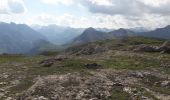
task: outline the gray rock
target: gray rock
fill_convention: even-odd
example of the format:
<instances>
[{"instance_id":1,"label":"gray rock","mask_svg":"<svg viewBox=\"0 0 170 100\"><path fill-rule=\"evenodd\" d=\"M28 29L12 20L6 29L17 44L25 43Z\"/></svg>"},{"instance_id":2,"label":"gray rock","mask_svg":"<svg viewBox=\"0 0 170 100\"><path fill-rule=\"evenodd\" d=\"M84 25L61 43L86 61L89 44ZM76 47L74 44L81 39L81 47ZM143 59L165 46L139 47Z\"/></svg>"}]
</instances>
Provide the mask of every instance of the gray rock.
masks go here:
<instances>
[{"instance_id":1,"label":"gray rock","mask_svg":"<svg viewBox=\"0 0 170 100\"><path fill-rule=\"evenodd\" d=\"M37 100L48 100L50 99L43 97L45 96L40 96L40 98L39 96Z\"/></svg>"},{"instance_id":2,"label":"gray rock","mask_svg":"<svg viewBox=\"0 0 170 100\"><path fill-rule=\"evenodd\" d=\"M143 74L140 72L133 72L135 73L131 73L130 76L138 78L144 78L144 74Z\"/></svg>"},{"instance_id":3,"label":"gray rock","mask_svg":"<svg viewBox=\"0 0 170 100\"><path fill-rule=\"evenodd\" d=\"M170 88L170 81L163 81L161 84L162 87L166 87Z\"/></svg>"}]
</instances>

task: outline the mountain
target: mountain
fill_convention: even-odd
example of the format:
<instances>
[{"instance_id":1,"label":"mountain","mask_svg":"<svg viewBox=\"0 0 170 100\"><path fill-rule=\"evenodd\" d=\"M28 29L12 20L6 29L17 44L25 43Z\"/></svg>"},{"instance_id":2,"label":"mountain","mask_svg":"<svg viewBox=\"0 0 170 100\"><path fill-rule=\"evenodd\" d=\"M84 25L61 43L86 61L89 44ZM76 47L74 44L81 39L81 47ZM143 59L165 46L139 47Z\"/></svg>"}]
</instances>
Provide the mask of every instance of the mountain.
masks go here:
<instances>
[{"instance_id":1,"label":"mountain","mask_svg":"<svg viewBox=\"0 0 170 100\"><path fill-rule=\"evenodd\" d=\"M28 52L33 48L34 48L36 42L39 41L47 41L47 39L42 35L28 26L24 24L17 24L13 23L7 24L9 23L2 23L1 21L0 26L0 53L21 53L23 54Z\"/></svg>"},{"instance_id":2,"label":"mountain","mask_svg":"<svg viewBox=\"0 0 170 100\"><path fill-rule=\"evenodd\" d=\"M73 39L82 33L84 30L83 28L77 28L65 27L54 25L49 25L47 26L33 26L34 29L43 35L46 36L47 39L51 42L58 45L61 45L71 41Z\"/></svg>"},{"instance_id":3,"label":"mountain","mask_svg":"<svg viewBox=\"0 0 170 100\"><path fill-rule=\"evenodd\" d=\"M166 39L170 40L170 25L168 26L167 26L163 28L159 28L155 30L147 32L140 33L140 35L148 37L160 38L161 39Z\"/></svg>"},{"instance_id":4,"label":"mountain","mask_svg":"<svg viewBox=\"0 0 170 100\"><path fill-rule=\"evenodd\" d=\"M72 42L73 45L82 44L90 42L94 42L99 40L103 40L110 39L110 35L107 33L99 31L93 28L89 28L87 29L79 36L75 38Z\"/></svg>"},{"instance_id":5,"label":"mountain","mask_svg":"<svg viewBox=\"0 0 170 100\"><path fill-rule=\"evenodd\" d=\"M122 39L126 38L130 36L135 36L133 35L137 34L132 31L127 29L120 28L120 29L109 32L109 34L110 34L112 38L121 39Z\"/></svg>"}]
</instances>

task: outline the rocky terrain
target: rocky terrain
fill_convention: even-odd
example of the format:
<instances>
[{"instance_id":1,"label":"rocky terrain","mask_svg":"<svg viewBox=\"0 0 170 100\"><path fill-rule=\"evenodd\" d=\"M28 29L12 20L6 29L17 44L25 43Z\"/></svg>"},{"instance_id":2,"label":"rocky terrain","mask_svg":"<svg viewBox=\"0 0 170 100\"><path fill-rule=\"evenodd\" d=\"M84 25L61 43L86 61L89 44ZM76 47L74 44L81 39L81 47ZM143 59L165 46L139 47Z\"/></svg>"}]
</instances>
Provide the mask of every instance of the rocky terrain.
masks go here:
<instances>
[{"instance_id":1,"label":"rocky terrain","mask_svg":"<svg viewBox=\"0 0 170 100\"><path fill-rule=\"evenodd\" d=\"M18 100L71 100L121 100L128 100L126 99L133 100L137 100L135 99L144 100L151 100L155 99L168 100L170 97L169 95L161 94L157 95L158 93L153 90L150 86L168 89L170 88L170 79L169 81L170 76L168 75L157 74L157 72L143 71L139 71L117 70L106 70L88 71L84 71L84 70L78 73L71 73L64 75L51 75L44 77L39 77L34 85L30 87L27 91L21 94L18 98Z\"/></svg>"},{"instance_id":2,"label":"rocky terrain","mask_svg":"<svg viewBox=\"0 0 170 100\"><path fill-rule=\"evenodd\" d=\"M131 37L121 40L111 40L99 41L92 43L86 44L79 46L72 47L60 53L51 55L45 55L28 56L18 55L0 55L0 100L170 100L170 65L169 42L165 40L155 39L140 37Z\"/></svg>"}]
</instances>

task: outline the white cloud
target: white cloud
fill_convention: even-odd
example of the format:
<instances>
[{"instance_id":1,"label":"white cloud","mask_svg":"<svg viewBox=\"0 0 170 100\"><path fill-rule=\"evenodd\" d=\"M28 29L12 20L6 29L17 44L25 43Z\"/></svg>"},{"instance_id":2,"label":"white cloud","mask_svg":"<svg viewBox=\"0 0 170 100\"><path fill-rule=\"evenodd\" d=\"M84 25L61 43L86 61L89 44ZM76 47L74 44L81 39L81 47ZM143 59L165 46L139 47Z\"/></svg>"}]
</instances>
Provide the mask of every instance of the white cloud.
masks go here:
<instances>
[{"instance_id":1,"label":"white cloud","mask_svg":"<svg viewBox=\"0 0 170 100\"><path fill-rule=\"evenodd\" d=\"M42 0L43 3L47 4L58 5L59 4L70 5L74 3L74 0Z\"/></svg>"},{"instance_id":2,"label":"white cloud","mask_svg":"<svg viewBox=\"0 0 170 100\"><path fill-rule=\"evenodd\" d=\"M111 5L112 5L111 0L89 0L91 3L99 5L108 5L106 6Z\"/></svg>"},{"instance_id":3,"label":"white cloud","mask_svg":"<svg viewBox=\"0 0 170 100\"><path fill-rule=\"evenodd\" d=\"M26 6L25 8L24 1L22 0L3 0L2 2L1 0L0 7L0 14L11 14L9 13L17 14L24 13L26 10Z\"/></svg>"}]
</instances>

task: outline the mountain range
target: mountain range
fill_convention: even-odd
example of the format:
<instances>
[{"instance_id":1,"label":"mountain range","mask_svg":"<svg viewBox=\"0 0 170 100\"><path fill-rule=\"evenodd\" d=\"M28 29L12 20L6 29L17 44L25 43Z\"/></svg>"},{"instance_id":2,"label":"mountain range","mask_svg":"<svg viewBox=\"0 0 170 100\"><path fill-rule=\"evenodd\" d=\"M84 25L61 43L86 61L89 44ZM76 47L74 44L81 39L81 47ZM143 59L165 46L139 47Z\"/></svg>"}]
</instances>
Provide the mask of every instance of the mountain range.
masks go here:
<instances>
[{"instance_id":1,"label":"mountain range","mask_svg":"<svg viewBox=\"0 0 170 100\"><path fill-rule=\"evenodd\" d=\"M56 50L60 48L63 48L63 45L67 45L67 46L84 44L101 40L113 39L123 39L130 36L134 36L138 35L141 36L157 38L166 39L170 40L170 26L167 26L163 28L160 28L150 31L143 28L134 29L125 29L121 28L116 30L114 29L99 29L89 28L85 29L81 28L77 28L63 27L55 25L43 26L31 26L31 27L25 24L5 23L1 22L0 25L0 53L12 53L30 54L34 54L44 50ZM60 45L62 46L57 46Z\"/></svg>"}]
</instances>

